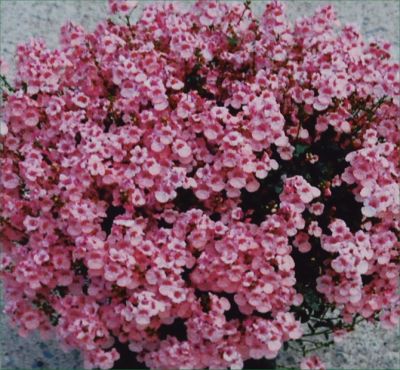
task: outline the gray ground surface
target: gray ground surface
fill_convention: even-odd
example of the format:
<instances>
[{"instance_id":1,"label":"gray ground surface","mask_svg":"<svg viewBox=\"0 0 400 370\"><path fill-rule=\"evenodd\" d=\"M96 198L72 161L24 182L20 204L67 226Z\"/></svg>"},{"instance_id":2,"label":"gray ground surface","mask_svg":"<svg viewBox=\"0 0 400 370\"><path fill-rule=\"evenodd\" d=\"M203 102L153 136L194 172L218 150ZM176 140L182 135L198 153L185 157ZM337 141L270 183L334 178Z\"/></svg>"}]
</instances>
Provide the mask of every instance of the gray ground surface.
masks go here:
<instances>
[{"instance_id":1,"label":"gray ground surface","mask_svg":"<svg viewBox=\"0 0 400 370\"><path fill-rule=\"evenodd\" d=\"M65 21L72 20L90 30L106 15L106 2L102 0L44 0L40 1L26 0L0 0L0 57L5 59L12 65L16 45L27 40L31 37L43 37L50 47L56 47L58 42L59 28ZM400 369L400 330L389 332L366 324L361 326L342 343L320 353L329 368L354 369ZM376 0L372 1L359 0L347 1L340 1L285 1L290 19L311 14L316 7L330 3L334 5L341 21L345 23L356 23L367 38L383 38L393 43L393 57L399 59L400 28L399 24L400 4L399 0L385 1ZM43 342L36 336L25 339L19 337L14 330L9 327L5 316L0 314L0 369L29 369L36 368L59 369L81 369L81 361L78 352L64 354L54 342ZM295 353L289 352L279 356L278 365L297 367ZM261 13L266 2L253 0L253 6L256 12ZM147 1L140 1L142 6ZM0 296L0 307L2 302Z\"/></svg>"}]
</instances>

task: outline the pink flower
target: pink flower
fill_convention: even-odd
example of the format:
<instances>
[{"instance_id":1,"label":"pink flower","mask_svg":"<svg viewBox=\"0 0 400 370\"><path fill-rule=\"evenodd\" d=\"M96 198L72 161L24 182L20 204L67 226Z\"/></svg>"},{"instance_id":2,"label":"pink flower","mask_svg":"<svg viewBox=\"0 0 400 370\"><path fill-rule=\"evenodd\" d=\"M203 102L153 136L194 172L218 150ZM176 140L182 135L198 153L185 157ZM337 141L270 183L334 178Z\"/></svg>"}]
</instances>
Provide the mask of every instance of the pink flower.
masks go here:
<instances>
[{"instance_id":1,"label":"pink flower","mask_svg":"<svg viewBox=\"0 0 400 370\"><path fill-rule=\"evenodd\" d=\"M103 257L100 252L92 251L94 252L90 252L87 257L87 265L89 269L97 270L102 268L104 265Z\"/></svg>"},{"instance_id":2,"label":"pink flower","mask_svg":"<svg viewBox=\"0 0 400 370\"><path fill-rule=\"evenodd\" d=\"M71 264L70 257L65 254L65 253L60 251L59 253L54 254L52 258L52 262L54 266L55 269L67 270L70 269Z\"/></svg>"},{"instance_id":3,"label":"pink flower","mask_svg":"<svg viewBox=\"0 0 400 370\"><path fill-rule=\"evenodd\" d=\"M298 248L301 253L306 253L310 251L312 247L311 243L309 242L309 238L307 234L303 232L299 232L296 236L294 241L293 244Z\"/></svg>"},{"instance_id":4,"label":"pink flower","mask_svg":"<svg viewBox=\"0 0 400 370\"><path fill-rule=\"evenodd\" d=\"M348 331L344 329L338 329L333 332L333 339L335 343L340 343L344 340L348 333Z\"/></svg>"},{"instance_id":5,"label":"pink flower","mask_svg":"<svg viewBox=\"0 0 400 370\"><path fill-rule=\"evenodd\" d=\"M130 99L137 97L139 94L138 90L133 81L127 80L125 80L122 85L121 92L121 96L125 98Z\"/></svg>"},{"instance_id":6,"label":"pink flower","mask_svg":"<svg viewBox=\"0 0 400 370\"><path fill-rule=\"evenodd\" d=\"M26 126L33 127L37 125L39 121L39 114L36 108L30 107L32 108L27 108L27 109L24 113L24 117L23 119Z\"/></svg>"},{"instance_id":7,"label":"pink flower","mask_svg":"<svg viewBox=\"0 0 400 370\"><path fill-rule=\"evenodd\" d=\"M85 95L83 93L79 93L75 95L74 95L72 99L72 102L77 106L81 108L86 108L89 103L89 98Z\"/></svg>"},{"instance_id":8,"label":"pink flower","mask_svg":"<svg viewBox=\"0 0 400 370\"><path fill-rule=\"evenodd\" d=\"M39 252L34 255L33 260L34 260L36 264L41 265L46 262L50 259L49 254L44 250L40 250Z\"/></svg>"},{"instance_id":9,"label":"pink flower","mask_svg":"<svg viewBox=\"0 0 400 370\"><path fill-rule=\"evenodd\" d=\"M7 173L3 172L1 176L1 181L3 186L7 189L14 189L18 186L20 182L19 178L16 174L12 173Z\"/></svg>"},{"instance_id":10,"label":"pink flower","mask_svg":"<svg viewBox=\"0 0 400 370\"><path fill-rule=\"evenodd\" d=\"M172 198L171 195L171 191L167 188L163 188L160 190L155 192L155 197L158 202L163 203L167 203Z\"/></svg>"},{"instance_id":11,"label":"pink flower","mask_svg":"<svg viewBox=\"0 0 400 370\"><path fill-rule=\"evenodd\" d=\"M100 157L96 155L91 155L87 163L89 171L92 175L98 175L103 176L105 173L105 167Z\"/></svg>"},{"instance_id":12,"label":"pink flower","mask_svg":"<svg viewBox=\"0 0 400 370\"><path fill-rule=\"evenodd\" d=\"M398 304L396 308L396 306L390 310L388 310L382 313L380 317L380 321L383 328L388 329L392 329L396 327L399 324L400 320L400 310Z\"/></svg>"},{"instance_id":13,"label":"pink flower","mask_svg":"<svg viewBox=\"0 0 400 370\"><path fill-rule=\"evenodd\" d=\"M138 5L138 1L128 0L108 0L109 10L110 8L111 13L115 14L116 13L120 13L124 15L128 14L134 10L137 6Z\"/></svg>"},{"instance_id":14,"label":"pink flower","mask_svg":"<svg viewBox=\"0 0 400 370\"><path fill-rule=\"evenodd\" d=\"M25 312L24 313L21 318L21 320L23 323L26 329L31 330L33 330L39 327L40 322L40 318L38 313L37 312L37 311L30 310Z\"/></svg>"},{"instance_id":15,"label":"pink flower","mask_svg":"<svg viewBox=\"0 0 400 370\"><path fill-rule=\"evenodd\" d=\"M186 158L190 156L191 154L191 149L189 145L183 141L182 140L178 140L174 142L173 146L177 154L182 158Z\"/></svg>"},{"instance_id":16,"label":"pink flower","mask_svg":"<svg viewBox=\"0 0 400 370\"><path fill-rule=\"evenodd\" d=\"M37 229L40 225L40 219L35 217L27 216L24 221L24 225L27 231L33 231Z\"/></svg>"},{"instance_id":17,"label":"pink flower","mask_svg":"<svg viewBox=\"0 0 400 370\"><path fill-rule=\"evenodd\" d=\"M64 100L58 97L52 97L47 106L45 110L47 115L51 116L55 116L61 112L65 104Z\"/></svg>"},{"instance_id":18,"label":"pink flower","mask_svg":"<svg viewBox=\"0 0 400 370\"><path fill-rule=\"evenodd\" d=\"M4 121L0 120L0 136L6 136L8 132L8 127L6 123Z\"/></svg>"},{"instance_id":19,"label":"pink flower","mask_svg":"<svg viewBox=\"0 0 400 370\"><path fill-rule=\"evenodd\" d=\"M171 301L175 303L179 303L183 302L186 298L186 294L184 290L166 282L159 286L159 292L163 295L171 299Z\"/></svg>"},{"instance_id":20,"label":"pink flower","mask_svg":"<svg viewBox=\"0 0 400 370\"><path fill-rule=\"evenodd\" d=\"M321 111L322 111L328 108L328 107L331 103L331 99L329 96L323 95L318 95L314 101L313 106L316 110Z\"/></svg>"},{"instance_id":21,"label":"pink flower","mask_svg":"<svg viewBox=\"0 0 400 370\"><path fill-rule=\"evenodd\" d=\"M319 237L318 238L322 235L322 229L317 225L319 224L315 221L312 221L309 226L308 231L309 234L315 237Z\"/></svg>"},{"instance_id":22,"label":"pink flower","mask_svg":"<svg viewBox=\"0 0 400 370\"><path fill-rule=\"evenodd\" d=\"M318 356L315 355L304 358L301 362L300 367L303 370L311 369L314 370L325 370L326 368Z\"/></svg>"},{"instance_id":23,"label":"pink flower","mask_svg":"<svg viewBox=\"0 0 400 370\"><path fill-rule=\"evenodd\" d=\"M113 263L107 263L104 267L104 276L105 280L112 282L116 281L120 275L122 275L123 271L119 264ZM94 267L99 267L100 269L103 265L103 262L96 256L97 257L94 261L95 263Z\"/></svg>"}]
</instances>

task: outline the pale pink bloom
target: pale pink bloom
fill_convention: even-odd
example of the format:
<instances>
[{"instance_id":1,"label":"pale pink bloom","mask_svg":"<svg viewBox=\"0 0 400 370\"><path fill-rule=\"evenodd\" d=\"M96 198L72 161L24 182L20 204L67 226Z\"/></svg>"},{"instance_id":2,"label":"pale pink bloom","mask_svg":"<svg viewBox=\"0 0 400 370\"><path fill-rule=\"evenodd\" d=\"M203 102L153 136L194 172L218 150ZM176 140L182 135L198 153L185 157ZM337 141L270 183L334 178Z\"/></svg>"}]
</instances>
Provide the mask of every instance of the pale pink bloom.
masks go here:
<instances>
[{"instance_id":1,"label":"pale pink bloom","mask_svg":"<svg viewBox=\"0 0 400 370\"><path fill-rule=\"evenodd\" d=\"M105 173L105 167L100 157L96 155L91 155L87 163L89 171L92 175L98 175L103 176Z\"/></svg>"},{"instance_id":2,"label":"pale pink bloom","mask_svg":"<svg viewBox=\"0 0 400 370\"><path fill-rule=\"evenodd\" d=\"M316 221L312 221L309 226L308 231L309 234L315 237L319 238L322 234L322 229L319 227L317 222Z\"/></svg>"},{"instance_id":3,"label":"pale pink bloom","mask_svg":"<svg viewBox=\"0 0 400 370\"><path fill-rule=\"evenodd\" d=\"M328 108L328 107L331 103L331 98L327 96L323 95L318 95L315 99L313 105L314 109L319 110L317 111L322 111Z\"/></svg>"},{"instance_id":4,"label":"pale pink bloom","mask_svg":"<svg viewBox=\"0 0 400 370\"><path fill-rule=\"evenodd\" d=\"M49 255L46 250L42 249L34 255L33 260L34 260L36 264L41 265L46 262L50 259Z\"/></svg>"},{"instance_id":5,"label":"pale pink bloom","mask_svg":"<svg viewBox=\"0 0 400 370\"><path fill-rule=\"evenodd\" d=\"M101 269L104 265L103 257L101 253L100 252L92 251L87 256L87 264L88 268L96 270Z\"/></svg>"},{"instance_id":6,"label":"pale pink bloom","mask_svg":"<svg viewBox=\"0 0 400 370\"><path fill-rule=\"evenodd\" d=\"M6 136L8 132L8 127L6 123L2 120L0 120L0 136Z\"/></svg>"},{"instance_id":7,"label":"pale pink bloom","mask_svg":"<svg viewBox=\"0 0 400 370\"><path fill-rule=\"evenodd\" d=\"M297 233L297 234L293 243L299 250L302 253L306 253L310 251L312 247L311 243L309 241L309 237L306 233L302 232Z\"/></svg>"},{"instance_id":8,"label":"pale pink bloom","mask_svg":"<svg viewBox=\"0 0 400 370\"><path fill-rule=\"evenodd\" d=\"M90 101L88 97L84 94L83 93L79 93L75 95L74 95L72 99L72 102L77 106L81 108L86 108Z\"/></svg>"},{"instance_id":9,"label":"pale pink bloom","mask_svg":"<svg viewBox=\"0 0 400 370\"><path fill-rule=\"evenodd\" d=\"M60 252L52 256L52 262L54 266L55 269L67 270L70 268L71 264L70 257L65 254Z\"/></svg>"},{"instance_id":10,"label":"pale pink bloom","mask_svg":"<svg viewBox=\"0 0 400 370\"><path fill-rule=\"evenodd\" d=\"M325 370L326 368L325 366L318 356L315 355L304 358L301 362L300 367L301 370Z\"/></svg>"},{"instance_id":11,"label":"pale pink bloom","mask_svg":"<svg viewBox=\"0 0 400 370\"><path fill-rule=\"evenodd\" d=\"M131 196L132 203L136 206L140 207L146 204L146 200L141 190L136 188L132 193Z\"/></svg>"},{"instance_id":12,"label":"pale pink bloom","mask_svg":"<svg viewBox=\"0 0 400 370\"><path fill-rule=\"evenodd\" d=\"M24 225L27 231L33 231L39 228L40 224L40 218L35 217L27 216L24 221Z\"/></svg>"},{"instance_id":13,"label":"pale pink bloom","mask_svg":"<svg viewBox=\"0 0 400 370\"><path fill-rule=\"evenodd\" d=\"M175 78L171 78L167 83L167 87L170 87L175 90L180 90L184 87L184 83L181 81Z\"/></svg>"},{"instance_id":14,"label":"pale pink bloom","mask_svg":"<svg viewBox=\"0 0 400 370\"><path fill-rule=\"evenodd\" d=\"M138 96L139 94L137 87L135 83L129 80L125 80L122 85L121 92L121 96L128 99L134 98Z\"/></svg>"},{"instance_id":15,"label":"pale pink bloom","mask_svg":"<svg viewBox=\"0 0 400 370\"><path fill-rule=\"evenodd\" d=\"M108 0L108 2L109 8L112 14L120 13L124 15L128 14L136 8L138 4L138 1L130 0Z\"/></svg>"},{"instance_id":16,"label":"pale pink bloom","mask_svg":"<svg viewBox=\"0 0 400 370\"><path fill-rule=\"evenodd\" d=\"M194 192L195 192L196 197L201 200L205 200L209 198L210 194L210 193L209 189L205 186L200 186L196 188Z\"/></svg>"},{"instance_id":17,"label":"pale pink bloom","mask_svg":"<svg viewBox=\"0 0 400 370\"><path fill-rule=\"evenodd\" d=\"M9 189L14 189L18 186L20 182L19 178L16 174L12 173L7 173L3 171L3 172L1 175L1 181L4 188Z\"/></svg>"},{"instance_id":18,"label":"pale pink bloom","mask_svg":"<svg viewBox=\"0 0 400 370\"><path fill-rule=\"evenodd\" d=\"M21 320L25 327L29 330L32 330L37 329L40 323L40 317L37 311L30 310L23 313Z\"/></svg>"},{"instance_id":19,"label":"pale pink bloom","mask_svg":"<svg viewBox=\"0 0 400 370\"><path fill-rule=\"evenodd\" d=\"M348 331L344 329L335 329L333 333L333 339L335 343L339 343L343 342L343 341L346 337L348 333Z\"/></svg>"},{"instance_id":20,"label":"pale pink bloom","mask_svg":"<svg viewBox=\"0 0 400 370\"><path fill-rule=\"evenodd\" d=\"M179 303L183 302L186 298L186 294L184 290L175 286L171 284L170 284L162 283L159 288L159 292L163 295L166 296L171 299L171 301L175 303Z\"/></svg>"},{"instance_id":21,"label":"pale pink bloom","mask_svg":"<svg viewBox=\"0 0 400 370\"><path fill-rule=\"evenodd\" d=\"M160 190L155 192L155 197L157 201L161 203L165 203L169 201L170 199L169 193L165 190Z\"/></svg>"},{"instance_id":22,"label":"pale pink bloom","mask_svg":"<svg viewBox=\"0 0 400 370\"><path fill-rule=\"evenodd\" d=\"M190 156L191 154L191 149L189 145L183 141L181 140L176 140L173 145L174 148L177 154L182 158L186 158Z\"/></svg>"},{"instance_id":23,"label":"pale pink bloom","mask_svg":"<svg viewBox=\"0 0 400 370\"><path fill-rule=\"evenodd\" d=\"M45 110L47 115L51 116L55 116L61 112L65 104L64 100L58 97L52 97L47 106Z\"/></svg>"},{"instance_id":24,"label":"pale pink bloom","mask_svg":"<svg viewBox=\"0 0 400 370\"><path fill-rule=\"evenodd\" d=\"M136 224L135 220L129 219L120 219L122 218L114 220L114 224L117 225L123 226L129 228L136 226L137 226L137 222Z\"/></svg>"},{"instance_id":25,"label":"pale pink bloom","mask_svg":"<svg viewBox=\"0 0 400 370\"><path fill-rule=\"evenodd\" d=\"M108 281L112 282L117 280L119 276L123 273L123 271L119 264L113 263L106 263L104 267L104 278ZM93 260L98 265L95 265L95 267L99 266L103 266L103 262L98 259Z\"/></svg>"},{"instance_id":26,"label":"pale pink bloom","mask_svg":"<svg viewBox=\"0 0 400 370\"><path fill-rule=\"evenodd\" d=\"M314 202L316 203L312 203L309 207L309 211L314 214L317 215L322 215L322 214L324 210L324 204L319 202Z\"/></svg>"},{"instance_id":27,"label":"pale pink bloom","mask_svg":"<svg viewBox=\"0 0 400 370\"><path fill-rule=\"evenodd\" d=\"M23 119L26 126L33 127L37 125L39 121L39 113L36 108L30 107L25 110Z\"/></svg>"}]
</instances>

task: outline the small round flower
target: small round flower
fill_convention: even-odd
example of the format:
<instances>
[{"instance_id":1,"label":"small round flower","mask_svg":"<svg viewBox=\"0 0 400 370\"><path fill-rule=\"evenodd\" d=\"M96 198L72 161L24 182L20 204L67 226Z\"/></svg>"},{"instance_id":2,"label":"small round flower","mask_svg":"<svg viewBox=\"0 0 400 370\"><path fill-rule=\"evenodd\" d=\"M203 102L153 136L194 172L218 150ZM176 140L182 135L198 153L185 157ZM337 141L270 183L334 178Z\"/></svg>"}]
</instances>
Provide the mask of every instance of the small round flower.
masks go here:
<instances>
[{"instance_id":1,"label":"small round flower","mask_svg":"<svg viewBox=\"0 0 400 370\"><path fill-rule=\"evenodd\" d=\"M301 370L306 370L310 369L317 370L325 370L326 368L318 356L313 355L305 358L302 360L300 366Z\"/></svg>"},{"instance_id":2,"label":"small round flower","mask_svg":"<svg viewBox=\"0 0 400 370\"><path fill-rule=\"evenodd\" d=\"M21 320L26 328L26 329L31 330L33 330L39 327L40 323L40 317L37 311L29 310L28 310L22 315Z\"/></svg>"}]
</instances>

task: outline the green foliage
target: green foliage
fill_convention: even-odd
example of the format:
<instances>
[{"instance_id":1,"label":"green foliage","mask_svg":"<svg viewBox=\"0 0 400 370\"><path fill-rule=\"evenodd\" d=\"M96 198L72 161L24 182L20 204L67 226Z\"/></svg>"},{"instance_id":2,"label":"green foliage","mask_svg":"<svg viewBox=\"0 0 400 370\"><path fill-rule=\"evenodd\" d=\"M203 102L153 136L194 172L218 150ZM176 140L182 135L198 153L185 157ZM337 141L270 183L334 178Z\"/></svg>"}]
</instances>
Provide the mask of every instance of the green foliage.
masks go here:
<instances>
[{"instance_id":1,"label":"green foliage","mask_svg":"<svg viewBox=\"0 0 400 370\"><path fill-rule=\"evenodd\" d=\"M232 49L237 47L239 43L239 41L237 37L235 36L228 36L228 43L230 48L232 48Z\"/></svg>"},{"instance_id":2,"label":"green foliage","mask_svg":"<svg viewBox=\"0 0 400 370\"><path fill-rule=\"evenodd\" d=\"M88 270L88 269L84 263L83 259L79 259L75 261L74 261L72 265L72 268L76 275L78 275L87 276Z\"/></svg>"},{"instance_id":3,"label":"green foliage","mask_svg":"<svg viewBox=\"0 0 400 370\"><path fill-rule=\"evenodd\" d=\"M0 90L4 91L8 90L8 92L14 93L16 91L7 80L5 76L1 74L0 75Z\"/></svg>"},{"instance_id":4,"label":"green foliage","mask_svg":"<svg viewBox=\"0 0 400 370\"><path fill-rule=\"evenodd\" d=\"M124 287L119 287L118 285L114 284L112 286L112 292L119 298L126 298L127 296L127 289Z\"/></svg>"},{"instance_id":5,"label":"green foliage","mask_svg":"<svg viewBox=\"0 0 400 370\"><path fill-rule=\"evenodd\" d=\"M67 287L63 286L56 286L58 287L54 288L52 292L55 296L63 298L64 297L68 294L69 290Z\"/></svg>"},{"instance_id":6,"label":"green foliage","mask_svg":"<svg viewBox=\"0 0 400 370\"><path fill-rule=\"evenodd\" d=\"M41 311L47 316L50 322L53 326L57 326L59 321L60 316L57 312L42 294L37 294L35 299L33 300L33 304Z\"/></svg>"},{"instance_id":7,"label":"green foliage","mask_svg":"<svg viewBox=\"0 0 400 370\"><path fill-rule=\"evenodd\" d=\"M301 155L305 153L310 149L310 145L306 144L298 143L295 145L294 156L297 158L301 156Z\"/></svg>"}]
</instances>

